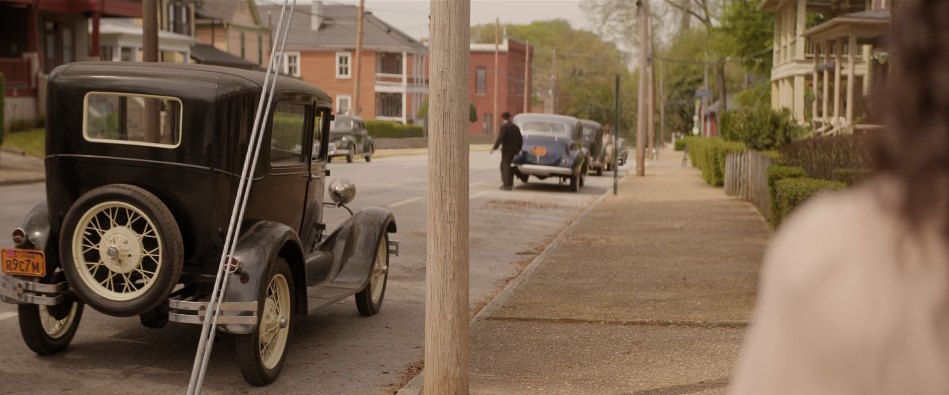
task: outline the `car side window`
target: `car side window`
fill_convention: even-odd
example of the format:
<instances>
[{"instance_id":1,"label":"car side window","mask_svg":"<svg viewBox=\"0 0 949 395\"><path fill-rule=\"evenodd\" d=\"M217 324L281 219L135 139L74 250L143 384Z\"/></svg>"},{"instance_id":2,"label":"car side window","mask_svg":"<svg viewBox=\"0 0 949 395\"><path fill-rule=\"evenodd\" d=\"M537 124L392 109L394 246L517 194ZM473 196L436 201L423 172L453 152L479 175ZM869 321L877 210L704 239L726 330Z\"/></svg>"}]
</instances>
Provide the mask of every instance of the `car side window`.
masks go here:
<instances>
[{"instance_id":1,"label":"car side window","mask_svg":"<svg viewBox=\"0 0 949 395\"><path fill-rule=\"evenodd\" d=\"M303 149L306 142L306 105L295 103L278 103L274 108L271 129L271 139L270 160L272 164L281 165L288 165L306 163L307 157Z\"/></svg>"},{"instance_id":2,"label":"car side window","mask_svg":"<svg viewBox=\"0 0 949 395\"><path fill-rule=\"evenodd\" d=\"M85 97L83 120L83 136L87 141L172 148L177 147L181 141L182 104L179 99L170 97L108 92L88 92Z\"/></svg>"}]
</instances>

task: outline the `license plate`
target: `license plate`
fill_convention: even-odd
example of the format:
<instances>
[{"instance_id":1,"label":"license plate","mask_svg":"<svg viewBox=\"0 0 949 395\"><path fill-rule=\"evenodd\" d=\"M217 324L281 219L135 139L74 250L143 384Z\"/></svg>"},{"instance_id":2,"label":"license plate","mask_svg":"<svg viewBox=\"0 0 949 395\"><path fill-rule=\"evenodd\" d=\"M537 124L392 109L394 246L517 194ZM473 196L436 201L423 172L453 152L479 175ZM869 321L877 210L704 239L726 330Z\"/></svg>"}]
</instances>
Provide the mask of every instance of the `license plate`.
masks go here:
<instances>
[{"instance_id":1,"label":"license plate","mask_svg":"<svg viewBox=\"0 0 949 395\"><path fill-rule=\"evenodd\" d=\"M539 156L544 156L548 153L546 147L540 146L534 146L531 151L534 155Z\"/></svg>"},{"instance_id":2,"label":"license plate","mask_svg":"<svg viewBox=\"0 0 949 395\"><path fill-rule=\"evenodd\" d=\"M38 277L44 277L46 274L45 256L43 251L35 250L13 249L2 249L0 252L0 257L2 257L2 268L3 272L8 274Z\"/></svg>"}]
</instances>

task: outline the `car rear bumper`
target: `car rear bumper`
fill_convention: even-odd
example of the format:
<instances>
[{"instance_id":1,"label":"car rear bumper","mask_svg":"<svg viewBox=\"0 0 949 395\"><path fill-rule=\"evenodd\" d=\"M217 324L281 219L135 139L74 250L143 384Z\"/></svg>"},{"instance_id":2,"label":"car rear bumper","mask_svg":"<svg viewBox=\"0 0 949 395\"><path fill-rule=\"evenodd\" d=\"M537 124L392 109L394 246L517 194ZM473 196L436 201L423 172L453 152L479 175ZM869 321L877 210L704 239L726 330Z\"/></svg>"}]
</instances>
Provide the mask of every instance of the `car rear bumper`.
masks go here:
<instances>
[{"instance_id":1,"label":"car rear bumper","mask_svg":"<svg viewBox=\"0 0 949 395\"><path fill-rule=\"evenodd\" d=\"M328 151L328 156L332 157L335 156L345 156L349 155L350 151L349 149L331 149L329 150Z\"/></svg>"},{"instance_id":2,"label":"car rear bumper","mask_svg":"<svg viewBox=\"0 0 949 395\"><path fill-rule=\"evenodd\" d=\"M515 166L521 174L546 177L549 176L569 176L573 175L573 168L568 168L553 166L524 164Z\"/></svg>"},{"instance_id":3,"label":"car rear bumper","mask_svg":"<svg viewBox=\"0 0 949 395\"><path fill-rule=\"evenodd\" d=\"M8 303L29 304L34 304L52 306L60 304L64 298L63 294L68 290L68 285L64 282L56 284L47 284L21 279L4 274L0 274L0 299Z\"/></svg>"}]
</instances>

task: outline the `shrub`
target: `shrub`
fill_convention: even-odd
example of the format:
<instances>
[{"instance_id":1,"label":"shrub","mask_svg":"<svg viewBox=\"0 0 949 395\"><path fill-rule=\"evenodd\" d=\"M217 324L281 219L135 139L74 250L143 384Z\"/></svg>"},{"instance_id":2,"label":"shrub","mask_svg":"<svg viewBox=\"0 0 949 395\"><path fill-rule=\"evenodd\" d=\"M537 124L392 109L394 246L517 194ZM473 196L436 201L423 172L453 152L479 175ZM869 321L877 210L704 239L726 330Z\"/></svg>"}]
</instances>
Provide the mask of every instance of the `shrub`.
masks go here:
<instances>
[{"instance_id":1,"label":"shrub","mask_svg":"<svg viewBox=\"0 0 949 395\"><path fill-rule=\"evenodd\" d=\"M704 180L710 185L715 186L720 186L724 185L725 160L727 154L743 152L746 148L744 144L736 142L728 142L717 138L687 137L688 153L692 164L700 169Z\"/></svg>"},{"instance_id":2,"label":"shrub","mask_svg":"<svg viewBox=\"0 0 949 395\"><path fill-rule=\"evenodd\" d=\"M778 206L778 215L772 218L772 223L775 228L797 207L813 196L819 193L829 191L842 190L846 188L846 184L838 181L824 180L805 178L790 178L776 181L777 200L771 203Z\"/></svg>"},{"instance_id":3,"label":"shrub","mask_svg":"<svg viewBox=\"0 0 949 395\"><path fill-rule=\"evenodd\" d=\"M423 137L423 128L418 125L404 125L390 121L366 120L365 122L367 130L370 136L374 138L400 138Z\"/></svg>"},{"instance_id":4,"label":"shrub","mask_svg":"<svg viewBox=\"0 0 949 395\"><path fill-rule=\"evenodd\" d=\"M780 148L781 156L781 162L786 165L802 167L810 178L835 179L834 172L838 169L867 169L870 161L870 136L852 135L840 135L827 137L815 137L797 141Z\"/></svg>"},{"instance_id":5,"label":"shrub","mask_svg":"<svg viewBox=\"0 0 949 395\"><path fill-rule=\"evenodd\" d=\"M776 182L781 180L793 178L802 178L806 177L805 170L799 167L779 166L772 166L767 169L768 189L770 200L770 206L771 212L770 214L772 227L775 227L780 218L780 209L778 205Z\"/></svg>"},{"instance_id":6,"label":"shrub","mask_svg":"<svg viewBox=\"0 0 949 395\"><path fill-rule=\"evenodd\" d=\"M4 75L0 72L0 145L4 144L3 143L3 139L5 131L5 79Z\"/></svg>"},{"instance_id":7,"label":"shrub","mask_svg":"<svg viewBox=\"0 0 949 395\"><path fill-rule=\"evenodd\" d=\"M18 132L31 130L36 128L40 128L44 127L45 123L45 119L42 117L35 118L28 118L18 119L10 121L6 131L11 132Z\"/></svg>"},{"instance_id":8,"label":"shrub","mask_svg":"<svg viewBox=\"0 0 949 395\"><path fill-rule=\"evenodd\" d=\"M775 111L769 108L744 108L726 112L721 115L721 125L722 137L727 140L743 142L748 148L758 150L771 150L790 143L792 139L800 135L803 129L797 125L789 111L785 109L780 112Z\"/></svg>"},{"instance_id":9,"label":"shrub","mask_svg":"<svg viewBox=\"0 0 949 395\"><path fill-rule=\"evenodd\" d=\"M853 186L869 179L872 175L871 171L864 169L834 169L834 180L843 182L849 186Z\"/></svg>"},{"instance_id":10,"label":"shrub","mask_svg":"<svg viewBox=\"0 0 949 395\"><path fill-rule=\"evenodd\" d=\"M686 140L682 139L680 139L675 141L674 146L674 150L677 151L684 151L686 147Z\"/></svg>"}]
</instances>

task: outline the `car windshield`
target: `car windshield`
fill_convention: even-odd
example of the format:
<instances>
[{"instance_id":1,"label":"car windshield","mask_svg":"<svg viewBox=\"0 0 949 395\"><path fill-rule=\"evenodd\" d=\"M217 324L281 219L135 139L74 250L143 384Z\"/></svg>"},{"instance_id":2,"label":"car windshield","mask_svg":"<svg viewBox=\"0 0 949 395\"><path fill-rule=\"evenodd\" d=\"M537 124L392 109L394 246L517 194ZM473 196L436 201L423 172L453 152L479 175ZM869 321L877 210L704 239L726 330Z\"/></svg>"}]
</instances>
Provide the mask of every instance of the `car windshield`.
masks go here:
<instances>
[{"instance_id":1,"label":"car windshield","mask_svg":"<svg viewBox=\"0 0 949 395\"><path fill-rule=\"evenodd\" d=\"M521 128L523 132L537 132L560 133L566 133L566 126L560 123L547 122L541 121L526 121Z\"/></svg>"},{"instance_id":2,"label":"car windshield","mask_svg":"<svg viewBox=\"0 0 949 395\"><path fill-rule=\"evenodd\" d=\"M330 131L350 131L354 129L354 124L355 124L354 120L345 118L339 118L330 122Z\"/></svg>"}]
</instances>

